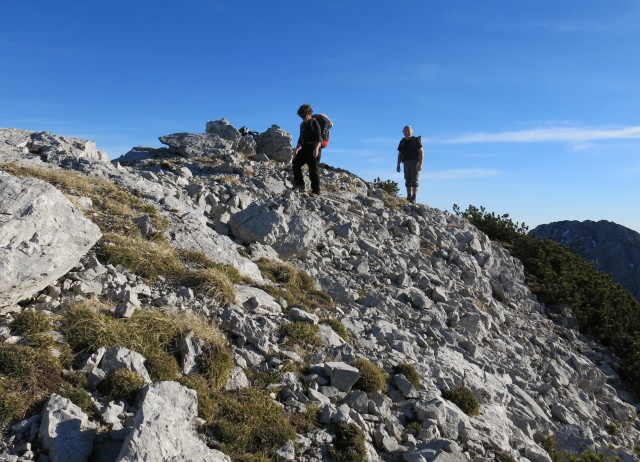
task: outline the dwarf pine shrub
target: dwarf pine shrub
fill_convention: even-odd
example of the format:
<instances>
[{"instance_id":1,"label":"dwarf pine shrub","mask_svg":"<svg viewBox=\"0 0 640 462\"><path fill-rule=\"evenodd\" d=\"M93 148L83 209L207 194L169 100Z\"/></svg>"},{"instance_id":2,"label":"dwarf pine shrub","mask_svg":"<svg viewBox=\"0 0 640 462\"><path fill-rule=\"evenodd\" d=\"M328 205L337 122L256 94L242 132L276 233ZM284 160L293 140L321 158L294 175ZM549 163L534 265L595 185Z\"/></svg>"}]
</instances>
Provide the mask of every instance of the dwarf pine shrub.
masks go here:
<instances>
[{"instance_id":1,"label":"dwarf pine shrub","mask_svg":"<svg viewBox=\"0 0 640 462\"><path fill-rule=\"evenodd\" d=\"M442 394L444 398L456 404L463 412L469 416L474 416L479 414L480 405L473 391L463 385L452 389L443 391Z\"/></svg>"},{"instance_id":2,"label":"dwarf pine shrub","mask_svg":"<svg viewBox=\"0 0 640 462\"><path fill-rule=\"evenodd\" d=\"M397 182L390 180L382 180L379 176L373 180L373 186L380 189L384 190L388 194L394 197L398 196L400 190Z\"/></svg>"},{"instance_id":3,"label":"dwarf pine shrub","mask_svg":"<svg viewBox=\"0 0 640 462\"><path fill-rule=\"evenodd\" d=\"M330 458L332 462L362 462L366 461L366 448L364 432L354 423L339 422L335 426L334 430L336 435L333 446L329 450Z\"/></svg>"},{"instance_id":4,"label":"dwarf pine shrub","mask_svg":"<svg viewBox=\"0 0 640 462\"><path fill-rule=\"evenodd\" d=\"M354 388L370 393L380 391L385 387L388 376L386 372L381 368L367 359L360 358L351 362L351 366L357 368L360 374L360 377L354 385Z\"/></svg>"}]
</instances>

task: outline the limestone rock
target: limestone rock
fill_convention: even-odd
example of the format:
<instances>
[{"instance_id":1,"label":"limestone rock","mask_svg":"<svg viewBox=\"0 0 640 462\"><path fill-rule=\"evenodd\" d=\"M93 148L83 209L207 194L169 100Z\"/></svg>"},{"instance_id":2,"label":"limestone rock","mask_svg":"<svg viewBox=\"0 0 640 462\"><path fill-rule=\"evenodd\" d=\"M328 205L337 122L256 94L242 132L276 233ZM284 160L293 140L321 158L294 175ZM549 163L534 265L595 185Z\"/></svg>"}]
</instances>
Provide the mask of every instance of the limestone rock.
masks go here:
<instances>
[{"instance_id":1,"label":"limestone rock","mask_svg":"<svg viewBox=\"0 0 640 462\"><path fill-rule=\"evenodd\" d=\"M195 435L194 422L197 416L197 401L196 392L175 382L160 382L146 387L143 391L139 408L135 416L133 430L125 440L120 453L116 462L136 462L144 460L154 461L165 460L175 462L230 462L229 457L218 451L209 448Z\"/></svg>"},{"instance_id":2,"label":"limestone rock","mask_svg":"<svg viewBox=\"0 0 640 462\"><path fill-rule=\"evenodd\" d=\"M0 307L7 306L30 297L55 281L74 267L80 259L101 237L101 232L95 224L85 218L79 210L59 191L49 184L33 178L18 178L0 171L0 253Z\"/></svg>"},{"instance_id":3,"label":"limestone rock","mask_svg":"<svg viewBox=\"0 0 640 462\"><path fill-rule=\"evenodd\" d=\"M268 130L258 136L256 150L257 152L266 154L270 159L281 162L288 163L290 162L293 154L292 143L292 137L285 131L276 125L272 125Z\"/></svg>"},{"instance_id":4,"label":"limestone rock","mask_svg":"<svg viewBox=\"0 0 640 462\"><path fill-rule=\"evenodd\" d=\"M95 437L97 426L91 422L85 413L68 399L54 393L49 399L43 410L39 433L40 442L47 451L52 462L86 462L93 449L93 441Z\"/></svg>"}]
</instances>

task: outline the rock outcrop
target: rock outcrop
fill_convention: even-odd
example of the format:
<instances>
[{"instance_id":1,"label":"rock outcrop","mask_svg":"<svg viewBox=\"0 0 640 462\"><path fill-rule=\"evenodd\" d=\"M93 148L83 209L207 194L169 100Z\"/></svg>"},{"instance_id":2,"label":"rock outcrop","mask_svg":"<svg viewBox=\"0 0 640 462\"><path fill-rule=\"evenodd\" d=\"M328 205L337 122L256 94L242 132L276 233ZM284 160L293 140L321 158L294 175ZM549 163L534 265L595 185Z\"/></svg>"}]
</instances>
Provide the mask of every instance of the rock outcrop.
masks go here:
<instances>
[{"instance_id":1,"label":"rock outcrop","mask_svg":"<svg viewBox=\"0 0 640 462\"><path fill-rule=\"evenodd\" d=\"M0 253L0 308L16 303L33 295L69 272L98 240L102 236L99 228L89 220L59 191L48 183L32 178L19 178L0 171Z\"/></svg>"},{"instance_id":2,"label":"rock outcrop","mask_svg":"<svg viewBox=\"0 0 640 462\"><path fill-rule=\"evenodd\" d=\"M131 216L131 226L149 239L160 237L182 251L198 252L219 263L231 266L241 275L232 282L233 298L224 302L184 286L179 278L144 279L133 269L107 263L95 244L98 234L85 241L86 215L64 236L64 246L44 245L27 232L1 241L0 251L10 247L23 254L40 244L34 254L46 262L66 253L74 254L63 264L23 274L6 253L0 253L0 263L15 281L5 285L1 294L16 311L33 310L55 314L66 302L99 299L113 304L113 316L129 318L139 311L195 312L219 325L229 341L233 367L224 389L228 392L254 386L248 378L260 374L278 378L266 389L279 408L299 417L312 405L319 410L318 428L306 429L274 451L273 460L311 462L329 461L329 449L336 446L338 425L350 424L364 432L363 452L367 461L411 462L508 460L550 462L544 442L552 438L559 450L577 452L586 449L627 461L638 460L631 448L640 440L639 398L621 381L619 360L606 347L572 329L554 323L527 287L522 264L505 249L460 217L420 204L410 204L347 172L322 164L323 195L314 196L292 190L290 165L291 136L275 126L261 134L237 130L224 120L207 122L205 134L175 134L160 138L167 148L136 148L111 163L88 157L46 156L25 147L34 133L0 129L0 172L5 161L55 170L68 169L117 184L151 206L167 226L159 231L150 216ZM95 461L174 460L229 460L211 434L197 434L196 392L172 381L152 382L143 354L117 345L88 352L66 372L87 374L94 413L88 420L57 395L50 397L45 412L11 424L0 444L0 460L55 460L67 445L48 416L68 413L86 426L68 434L84 448L72 460L86 461L91 439ZM260 271L265 260L308 275L327 302L324 306L288 298ZM147 384L134 400L108 400L95 387L109 373L123 368L137 372ZM62 195L50 185L33 196L26 191L43 183L0 173L0 179L11 184L27 181L22 205L10 218L15 220ZM196 373L205 352L198 340L186 332L174 345L182 375ZM442 392L462 387L478 400L479 414L468 415ZM284 333L289 325L311 327L318 337L313 346L291 343ZM384 386L371 390L359 383L368 372L358 359L384 370ZM0 346L26 343L9 328L13 313L0 317ZM64 222L80 213L67 205ZM58 333L56 342L70 341Z\"/></svg>"},{"instance_id":3,"label":"rock outcrop","mask_svg":"<svg viewBox=\"0 0 640 462\"><path fill-rule=\"evenodd\" d=\"M538 226L529 233L543 239L550 239L569 248L572 252L593 263L598 270L611 275L614 281L620 284L640 301L640 234L630 229L618 224L604 220L595 222L587 220L582 222L576 221L560 221Z\"/></svg>"}]
</instances>

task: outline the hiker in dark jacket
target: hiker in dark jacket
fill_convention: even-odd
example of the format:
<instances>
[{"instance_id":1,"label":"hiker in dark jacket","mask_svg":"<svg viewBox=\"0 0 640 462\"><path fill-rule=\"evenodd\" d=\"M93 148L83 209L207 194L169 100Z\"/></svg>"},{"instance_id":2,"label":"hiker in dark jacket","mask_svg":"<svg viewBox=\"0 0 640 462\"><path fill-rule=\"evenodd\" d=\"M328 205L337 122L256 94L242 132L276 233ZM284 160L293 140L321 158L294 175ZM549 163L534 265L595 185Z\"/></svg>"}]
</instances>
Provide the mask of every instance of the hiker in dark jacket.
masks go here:
<instances>
[{"instance_id":1,"label":"hiker in dark jacket","mask_svg":"<svg viewBox=\"0 0 640 462\"><path fill-rule=\"evenodd\" d=\"M298 109L297 113L303 120L300 126L300 133L298 141L294 151L292 166L294 178L294 188L304 192L305 186L302 170L302 166L306 164L308 165L311 189L314 194L320 194L319 166L320 156L320 149L322 138L321 130L319 122L312 117L313 111L310 105L304 104Z\"/></svg>"},{"instance_id":2,"label":"hiker in dark jacket","mask_svg":"<svg viewBox=\"0 0 640 462\"><path fill-rule=\"evenodd\" d=\"M423 147L420 138L412 136L412 130L411 126L405 126L403 129L404 138L400 141L398 148L397 168L397 172L400 172L400 164L404 162L404 173L405 183L407 190L407 200L415 204L419 183L418 184L419 173L422 169L423 155Z\"/></svg>"}]
</instances>

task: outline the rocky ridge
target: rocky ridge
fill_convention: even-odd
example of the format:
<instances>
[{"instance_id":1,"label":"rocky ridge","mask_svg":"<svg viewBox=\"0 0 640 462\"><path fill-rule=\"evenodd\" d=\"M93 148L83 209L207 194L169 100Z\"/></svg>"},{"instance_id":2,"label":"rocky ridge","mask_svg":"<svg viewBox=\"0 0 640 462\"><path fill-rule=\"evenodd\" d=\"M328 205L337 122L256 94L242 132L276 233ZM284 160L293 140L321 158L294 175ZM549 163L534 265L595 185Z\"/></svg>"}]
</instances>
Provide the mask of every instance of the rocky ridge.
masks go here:
<instances>
[{"instance_id":1,"label":"rocky ridge","mask_svg":"<svg viewBox=\"0 0 640 462\"><path fill-rule=\"evenodd\" d=\"M165 281L151 284L133 272L101 262L93 248L100 234L78 231L90 228L91 203L71 204L46 183L0 173L0 191L23 190L33 194L12 194L10 206L3 203L0 236L1 342L21 343L7 328L14 314L30 309L54 313L69 300L95 297L114 300L121 305L120 314L146 309L195 310L218 322L231 341L236 371L227 387L240 388L250 385L243 370L280 371L286 363L309 363L306 375L284 372L279 393L271 396L290 412L301 412L309 401L321 408L320 427L284 445L274 456L274 461L325 461L335 439L334 424L353 421L366 434L367 460L421 462L514 460L540 462L552 460L542 444L551 436L559 449L577 453L586 448L627 461L637 460L632 448L640 439L637 398L625 388L618 375L617 359L604 347L573 330L553 323L525 285L523 267L510 253L461 218L424 205L389 199L383 191L349 173L324 165L322 169L323 194L315 197L291 191L291 136L276 126L256 136L223 120L208 122L204 134L179 133L160 137L165 149L139 147L109 163L83 141L13 129L0 129L0 161L48 169L68 169L119 184L155 206L169 224L163 234L174 247L197 251L220 263L230 264L251 281L265 281L256 262L261 258L285 261L310 275L333 300L332 313L350 333L348 342L326 325L320 327L323 346L305 359L283 343L282 327L296 320L315 325L326 313L287 303L246 282L235 285L236 303L222 304ZM110 351L94 351L91 368L99 375L109 367L136 370L148 382L134 402L96 403L96 415L89 416L67 399L52 394L41 412L7 428L0 446L0 461L35 460L44 461L229 460L228 456L207 446L205 436L196 434L196 403L194 391L174 382L153 383L146 374L144 356L116 346ZM361 371L349 365L356 358L366 358L389 372L388 388L369 394L353 387ZM469 387L480 402L480 413L470 418L441 393L458 386ZM420 375L420 388L392 370L398 364L410 364ZM56 203L56 214L34 213L38 196ZM154 233L144 215L136 221L142 233ZM64 253L54 236L63 236ZM418 422L417 431L408 431L411 422Z\"/></svg>"}]
</instances>

